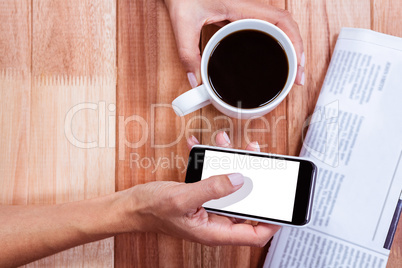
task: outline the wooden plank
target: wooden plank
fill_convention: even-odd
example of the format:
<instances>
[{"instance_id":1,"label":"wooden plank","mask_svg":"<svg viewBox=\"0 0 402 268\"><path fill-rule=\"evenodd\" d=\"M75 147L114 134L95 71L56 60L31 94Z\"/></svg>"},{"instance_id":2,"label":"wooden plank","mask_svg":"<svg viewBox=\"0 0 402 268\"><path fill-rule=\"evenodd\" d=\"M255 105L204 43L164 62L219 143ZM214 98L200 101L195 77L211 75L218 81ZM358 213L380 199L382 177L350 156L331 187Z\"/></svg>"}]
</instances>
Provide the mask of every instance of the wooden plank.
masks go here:
<instances>
[{"instance_id":1,"label":"wooden plank","mask_svg":"<svg viewBox=\"0 0 402 268\"><path fill-rule=\"evenodd\" d=\"M302 142L302 129L306 133L307 129L303 127L306 120L313 112L330 60L337 37L342 27L355 27L370 28L370 3L363 1L332 1L310 0L299 1L295 0L287 0L287 6L289 11L293 13L293 18L298 22L304 44L306 63L305 73L306 81L304 86L295 86L288 97L288 118L290 118L288 129L289 137L289 151L290 155L298 155L300 151Z\"/></svg>"},{"instance_id":2,"label":"wooden plank","mask_svg":"<svg viewBox=\"0 0 402 268\"><path fill-rule=\"evenodd\" d=\"M154 133L154 145L155 159L169 159L170 164L168 168L158 167L153 176L158 180L171 180L184 182L188 155L188 149L186 143L186 137L189 137L189 127L196 128L202 124L197 120L191 121L195 116L200 115L199 111L185 117L181 118L176 115L171 107L171 102L178 96L191 88L187 79L186 73L179 59L175 40L168 12L162 1L159 1L157 6L158 22L157 83L156 105L154 111L155 119L149 122L154 126L150 128L151 137ZM189 267L200 266L201 254L201 247L200 245L165 235L158 235L159 261L160 267Z\"/></svg>"},{"instance_id":3,"label":"wooden plank","mask_svg":"<svg viewBox=\"0 0 402 268\"><path fill-rule=\"evenodd\" d=\"M402 222L400 219L399 221L397 231L396 231L390 253L389 259L386 267L389 268L398 268L401 266L402 260Z\"/></svg>"},{"instance_id":4,"label":"wooden plank","mask_svg":"<svg viewBox=\"0 0 402 268\"><path fill-rule=\"evenodd\" d=\"M372 15L371 26L372 30L378 31L383 33L392 35L402 37L402 28L400 20L402 13L401 2L397 0L371 0L371 4L372 10L371 8Z\"/></svg>"},{"instance_id":5,"label":"wooden plank","mask_svg":"<svg viewBox=\"0 0 402 268\"><path fill-rule=\"evenodd\" d=\"M0 202L5 204L56 203L88 198L114 191L114 167L113 126L115 112L116 44L115 1L86 1L54 2L42 1L1 1L0 6L0 157L0 171L4 175L0 183ZM288 1L276 0L269 3L290 9L300 26L307 56L306 87L295 86L286 101L264 118L248 122L224 117L211 106L179 120L166 105L175 97L189 89L185 73L179 61L168 16L162 1L118 1L118 48L119 82L117 108L118 124L116 186L120 190L152 180L185 180L181 170L130 166L130 157L134 152L142 158L186 157L185 137L193 134L205 144L213 144L217 130L227 130L235 147L244 147L248 141L258 140L263 151L295 155L299 153L302 137L301 130L306 118L312 113L340 27L346 26L371 28L385 33L402 36L402 28L397 23L401 13L396 0L372 0L371 6L363 1ZM162 235L149 234L120 235L116 239L116 266L261 267L267 250L244 247L207 247ZM109 240L79 247L32 264L44 266L112 266L113 241ZM78 111L70 127L78 141L98 141L98 148L82 149L77 141L69 141L64 132L66 116L71 109L86 102L89 109ZM401 261L401 232L399 227L392 250L388 267L397 267ZM260 129L266 132L244 132L246 126L250 129ZM210 33L206 30L203 35L204 45ZM155 147L172 143L163 149ZM146 136L145 143L140 146L141 140ZM34 34L32 44L31 30Z\"/></svg>"},{"instance_id":6,"label":"wooden plank","mask_svg":"<svg viewBox=\"0 0 402 268\"><path fill-rule=\"evenodd\" d=\"M152 170L130 163L130 157L134 160L141 157L154 158L154 152L150 146L148 138L149 133L150 111L151 104L155 102L156 97L157 53L157 18L156 1L127 1L118 1L118 20L117 24L118 32L117 40L118 58L118 71L117 104L118 124L117 137L116 190L121 190L153 180ZM159 267L159 252L157 234L127 234L115 236L115 267Z\"/></svg>"},{"instance_id":7,"label":"wooden plank","mask_svg":"<svg viewBox=\"0 0 402 268\"><path fill-rule=\"evenodd\" d=\"M17 1L2 1L0 4L0 134L0 172L1 176L0 183L0 204L26 204L28 197L28 168L30 121L31 55L31 10L30 1Z\"/></svg>"},{"instance_id":8,"label":"wooden plank","mask_svg":"<svg viewBox=\"0 0 402 268\"><path fill-rule=\"evenodd\" d=\"M402 36L402 28L398 22L401 12L399 5L399 1L375 1L373 0L371 4L364 1L336 1L332 2L326 1L288 1L289 11L293 11L294 17L299 24L304 42L306 54L306 83L302 90L298 92L293 91L289 97L289 102L292 101L293 106L289 105L288 118L294 118L289 127L289 147L292 154L297 155L300 150L302 134L294 131L301 128L305 120L312 112L320 91L335 43L341 27L351 27L370 28L377 31L398 36ZM387 267L399 267L402 261L401 247L402 235L401 227L399 225L391 252ZM303 9L305 12L296 12ZM302 113L299 111L307 111Z\"/></svg>"},{"instance_id":9,"label":"wooden plank","mask_svg":"<svg viewBox=\"0 0 402 268\"><path fill-rule=\"evenodd\" d=\"M372 30L400 37L402 37L402 26L400 20L402 13L401 5L400 1L396 0L371 0L371 28ZM398 226L393 242L391 249L390 256L387 265L388 268L396 268L401 266L402 260L402 222L400 219Z\"/></svg>"},{"instance_id":10,"label":"wooden plank","mask_svg":"<svg viewBox=\"0 0 402 268\"><path fill-rule=\"evenodd\" d=\"M209 129L211 130L207 132L199 133L201 137L200 141L204 144L211 145L216 145L215 140L216 134L220 131L225 131L229 136L234 148L244 148L244 138L243 131L244 121L226 116L217 110L211 105L201 109L201 114L205 119L202 123L202 128ZM250 267L250 261L251 247L223 246L211 247L202 245L202 267ZM202 32L202 46L204 48L211 36L220 28L216 26L212 25L204 28ZM263 138L258 141L262 144Z\"/></svg>"},{"instance_id":11,"label":"wooden plank","mask_svg":"<svg viewBox=\"0 0 402 268\"><path fill-rule=\"evenodd\" d=\"M186 145L185 138L194 133L191 129L199 129L200 121L196 118L192 121L189 116L182 119L175 115L170 105L174 98L190 88L185 72L178 57L176 45L168 14L163 2L159 1L118 1L118 113L121 123L125 120L133 120L124 127L124 123L118 129L118 138L117 189L121 190L138 184L156 180L174 180L183 182L185 177L184 169L187 161L188 151ZM188 267L200 266L201 254L201 245L181 240L165 235L146 234L128 234L117 236L115 241L116 247L115 266L157 267L159 266ZM156 167L152 165L148 166L147 160L169 159L169 167ZM139 165L132 163L138 157ZM139 121L143 121L144 129L140 125ZM142 138L144 143L139 142Z\"/></svg>"},{"instance_id":12,"label":"wooden plank","mask_svg":"<svg viewBox=\"0 0 402 268\"><path fill-rule=\"evenodd\" d=\"M208 120L203 124L204 129L208 123L211 127L211 131L202 133L202 143L215 145L214 137L220 131L226 131L231 139L234 148L245 148L247 144L254 141L258 141L262 151L281 154L288 154L287 133L287 122L288 120L286 112L287 102L285 99L275 110L260 118L251 120L241 120L223 115L212 106L207 107L202 109L202 116ZM249 247L228 246L214 247L202 246L202 267L262 267L269 245L263 248ZM205 46L208 40L218 28L215 26L209 26L204 28L202 35L202 45ZM261 1L283 9L285 8L285 1L276 0L278 1Z\"/></svg>"},{"instance_id":13,"label":"wooden plank","mask_svg":"<svg viewBox=\"0 0 402 268\"><path fill-rule=\"evenodd\" d=\"M113 120L109 121L115 117L116 89L116 47L115 43L116 29L116 1L54 1L32 1L33 23L32 76L30 144L29 165L29 204L53 204L86 199L114 192L115 158L114 139L115 125ZM35 262L27 266L75 267L80 266L113 266L113 237L105 240L74 248Z\"/></svg>"}]
</instances>

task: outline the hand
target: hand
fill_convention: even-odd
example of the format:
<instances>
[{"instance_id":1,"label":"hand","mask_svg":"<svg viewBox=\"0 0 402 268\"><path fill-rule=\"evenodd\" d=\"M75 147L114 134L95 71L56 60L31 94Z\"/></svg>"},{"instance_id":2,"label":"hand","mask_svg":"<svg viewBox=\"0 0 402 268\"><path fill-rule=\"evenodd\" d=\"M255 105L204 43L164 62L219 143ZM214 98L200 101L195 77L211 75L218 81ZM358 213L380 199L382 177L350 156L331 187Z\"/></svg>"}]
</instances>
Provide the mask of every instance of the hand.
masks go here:
<instances>
[{"instance_id":1,"label":"hand","mask_svg":"<svg viewBox=\"0 0 402 268\"><path fill-rule=\"evenodd\" d=\"M200 32L204 25L213 24L222 25L228 21L232 22L241 19L252 18L265 20L281 28L288 36L294 45L297 56L298 68L295 83L303 86L305 80L304 73L305 58L302 39L297 24L287 10L280 9L270 5L265 4L258 0L165 0L170 16L175 35L180 58L186 70L189 81L192 87L195 87L201 83L201 76L200 72L201 58L199 47Z\"/></svg>"},{"instance_id":2,"label":"hand","mask_svg":"<svg viewBox=\"0 0 402 268\"><path fill-rule=\"evenodd\" d=\"M222 245L226 244L237 245L264 246L280 227L275 225L260 223L256 225L246 224L241 220L207 213L202 206L206 201L219 198L235 192L242 186L244 179L241 174L231 174L212 177L196 183L188 184L173 182L154 182L136 186L126 190L102 197L63 204L35 206L0 206L0 239L3 243L0 249L0 267L17 267L63 250L79 245L106 238L124 232L148 231L163 233L185 239L211 245ZM226 133L219 133L216 138L217 145L226 147L230 146L230 141ZM254 142L248 145L246 149L259 151L258 143ZM188 142L189 147L199 142L193 136Z\"/></svg>"},{"instance_id":3,"label":"hand","mask_svg":"<svg viewBox=\"0 0 402 268\"><path fill-rule=\"evenodd\" d=\"M133 226L127 226L129 231L147 231L158 232L209 245L235 245L264 246L280 227L275 225L260 223L256 225L241 223L235 219L206 212L202 205L207 201L220 198L230 194L241 188L245 180L240 173L226 175L214 176L196 183L188 184L173 182L153 182L136 186L126 191L125 196L132 201L124 203L130 204L123 222L132 222ZM219 133L216 138L217 146L230 146L230 141L226 133ZM258 143L251 143L246 149L253 150L258 150ZM196 139L192 138L188 140L189 147L197 143Z\"/></svg>"}]
</instances>

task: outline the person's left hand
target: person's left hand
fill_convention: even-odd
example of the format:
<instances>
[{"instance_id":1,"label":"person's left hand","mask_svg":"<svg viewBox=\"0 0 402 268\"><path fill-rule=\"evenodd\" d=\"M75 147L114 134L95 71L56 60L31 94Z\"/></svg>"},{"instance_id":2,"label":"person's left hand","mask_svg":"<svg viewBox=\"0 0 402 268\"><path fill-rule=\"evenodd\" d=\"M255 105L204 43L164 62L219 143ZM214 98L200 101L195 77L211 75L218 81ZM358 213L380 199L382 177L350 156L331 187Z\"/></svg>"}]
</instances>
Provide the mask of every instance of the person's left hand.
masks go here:
<instances>
[{"instance_id":1,"label":"person's left hand","mask_svg":"<svg viewBox=\"0 0 402 268\"><path fill-rule=\"evenodd\" d=\"M125 191L120 192L123 196L122 200L125 207L125 211L123 220L126 224L124 232L142 231L163 233L188 240L209 245L227 245L264 246L280 228L280 226L264 223L259 223L255 225L244 223L244 221L207 212L202 206L207 201L220 198L230 194L241 188L244 182L242 174L233 174L214 176L198 182L189 184L174 182L166 182L158 181L136 186ZM216 138L216 145L221 146L230 146L229 137L222 131ZM247 146L248 150L259 150L258 143L252 143ZM198 143L196 139L193 137L188 140L188 147Z\"/></svg>"}]
</instances>

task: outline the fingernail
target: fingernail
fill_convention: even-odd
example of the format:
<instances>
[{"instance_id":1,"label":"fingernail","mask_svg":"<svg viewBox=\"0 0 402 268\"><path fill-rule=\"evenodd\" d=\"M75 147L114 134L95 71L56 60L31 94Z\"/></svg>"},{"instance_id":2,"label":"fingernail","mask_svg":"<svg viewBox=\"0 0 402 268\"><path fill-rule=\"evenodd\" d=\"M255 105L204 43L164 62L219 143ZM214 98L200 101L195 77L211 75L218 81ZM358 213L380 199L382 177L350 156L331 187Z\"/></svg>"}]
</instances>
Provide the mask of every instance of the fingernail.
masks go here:
<instances>
[{"instance_id":1,"label":"fingernail","mask_svg":"<svg viewBox=\"0 0 402 268\"><path fill-rule=\"evenodd\" d=\"M253 141L255 142L252 142L252 146L256 151L260 152L260 147L258 142L257 141Z\"/></svg>"},{"instance_id":2,"label":"fingernail","mask_svg":"<svg viewBox=\"0 0 402 268\"><path fill-rule=\"evenodd\" d=\"M231 173L233 174L229 174L228 177L231 182L233 186L238 186L243 184L244 182L244 176L240 173Z\"/></svg>"},{"instance_id":3,"label":"fingernail","mask_svg":"<svg viewBox=\"0 0 402 268\"><path fill-rule=\"evenodd\" d=\"M303 52L301 56L301 60L300 64L303 68L305 65L305 53Z\"/></svg>"},{"instance_id":4,"label":"fingernail","mask_svg":"<svg viewBox=\"0 0 402 268\"><path fill-rule=\"evenodd\" d=\"M198 83L196 78L194 74L195 73L190 72L188 73L187 74L188 80L192 88L193 88L197 87Z\"/></svg>"},{"instance_id":5,"label":"fingernail","mask_svg":"<svg viewBox=\"0 0 402 268\"><path fill-rule=\"evenodd\" d=\"M306 84L305 83L305 74L303 71L302 76L300 83L302 85Z\"/></svg>"},{"instance_id":6,"label":"fingernail","mask_svg":"<svg viewBox=\"0 0 402 268\"><path fill-rule=\"evenodd\" d=\"M192 141L198 144L199 144L199 142L196 137L192 135L191 137Z\"/></svg>"},{"instance_id":7,"label":"fingernail","mask_svg":"<svg viewBox=\"0 0 402 268\"><path fill-rule=\"evenodd\" d=\"M223 132L223 136L227 143L230 144L230 139L226 132Z\"/></svg>"}]
</instances>

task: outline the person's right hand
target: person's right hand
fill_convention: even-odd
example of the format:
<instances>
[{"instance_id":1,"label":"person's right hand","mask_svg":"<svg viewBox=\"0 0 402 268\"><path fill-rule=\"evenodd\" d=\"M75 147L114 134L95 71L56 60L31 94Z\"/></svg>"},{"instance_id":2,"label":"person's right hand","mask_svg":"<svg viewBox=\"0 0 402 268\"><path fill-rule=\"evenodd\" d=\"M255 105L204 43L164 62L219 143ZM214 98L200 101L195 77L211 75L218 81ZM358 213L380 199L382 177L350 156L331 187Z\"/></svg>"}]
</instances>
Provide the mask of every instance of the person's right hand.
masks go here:
<instances>
[{"instance_id":1,"label":"person's right hand","mask_svg":"<svg viewBox=\"0 0 402 268\"><path fill-rule=\"evenodd\" d=\"M209 245L231 245L264 246L281 226L264 223L253 225L231 218L207 212L202 206L205 202L226 196L241 188L244 182L244 177L238 173L215 176L198 182L189 184L175 182L161 181L138 185L125 191L120 192L121 196L120 200L124 211L121 221L125 223L125 229L120 231L126 232L141 231L162 233L184 239ZM228 146L230 142L226 134L220 133L216 136L217 146ZM258 143L252 143L246 148L250 150L258 150ZM189 146L196 144L196 140L192 139L188 141Z\"/></svg>"},{"instance_id":2,"label":"person's right hand","mask_svg":"<svg viewBox=\"0 0 402 268\"><path fill-rule=\"evenodd\" d=\"M165 0L169 13L176 39L177 46L180 58L186 70L189 81L192 87L195 87L201 83L201 76L200 72L201 58L199 47L199 43L201 30L204 25L212 24L216 24L221 26L227 23L242 19L258 19L267 21L281 28L288 36L294 45L297 57L298 67L295 83L301 85L305 82L304 72L305 58L302 39L299 30L298 25L292 17L289 11L272 6L260 0Z\"/></svg>"}]
</instances>

